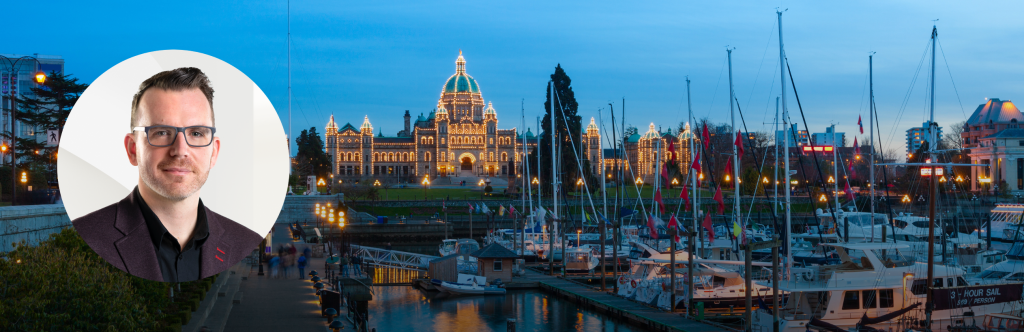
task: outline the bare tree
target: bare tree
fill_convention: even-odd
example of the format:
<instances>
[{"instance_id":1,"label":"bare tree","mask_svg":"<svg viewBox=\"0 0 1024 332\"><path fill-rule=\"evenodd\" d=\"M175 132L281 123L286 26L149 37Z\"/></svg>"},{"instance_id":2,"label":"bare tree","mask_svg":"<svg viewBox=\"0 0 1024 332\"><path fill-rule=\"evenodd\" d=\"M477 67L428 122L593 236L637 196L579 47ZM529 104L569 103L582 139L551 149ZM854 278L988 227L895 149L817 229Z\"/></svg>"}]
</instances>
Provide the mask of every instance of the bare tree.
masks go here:
<instances>
[{"instance_id":1,"label":"bare tree","mask_svg":"<svg viewBox=\"0 0 1024 332\"><path fill-rule=\"evenodd\" d=\"M954 149L959 150L963 149L963 141L961 135L964 131L964 127L966 126L966 121L961 121L952 124L946 128L942 142L947 149Z\"/></svg>"}]
</instances>

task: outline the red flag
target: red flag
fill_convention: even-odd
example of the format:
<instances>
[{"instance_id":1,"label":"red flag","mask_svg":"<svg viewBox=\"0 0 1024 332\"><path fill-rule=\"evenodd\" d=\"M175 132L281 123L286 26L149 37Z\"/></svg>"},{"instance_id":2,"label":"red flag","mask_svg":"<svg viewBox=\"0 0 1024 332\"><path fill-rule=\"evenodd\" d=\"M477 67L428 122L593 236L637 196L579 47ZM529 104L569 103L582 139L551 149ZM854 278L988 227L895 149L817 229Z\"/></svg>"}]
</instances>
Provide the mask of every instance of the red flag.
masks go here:
<instances>
[{"instance_id":1,"label":"red flag","mask_svg":"<svg viewBox=\"0 0 1024 332\"><path fill-rule=\"evenodd\" d=\"M664 214L665 210L664 204L660 190L660 188L658 188L655 193L654 200L654 201L658 203L660 212Z\"/></svg>"},{"instance_id":2,"label":"red flag","mask_svg":"<svg viewBox=\"0 0 1024 332\"><path fill-rule=\"evenodd\" d=\"M472 204L470 202L469 207L469 211L471 214L474 210L474 208Z\"/></svg>"},{"instance_id":3,"label":"red flag","mask_svg":"<svg viewBox=\"0 0 1024 332\"><path fill-rule=\"evenodd\" d=\"M849 174L850 178L852 178L856 176L853 166L853 159L849 160L848 169Z\"/></svg>"},{"instance_id":4,"label":"red flag","mask_svg":"<svg viewBox=\"0 0 1024 332\"><path fill-rule=\"evenodd\" d=\"M846 182L845 186L844 191L850 200L854 200L854 193L849 184L849 182Z\"/></svg>"},{"instance_id":5,"label":"red flag","mask_svg":"<svg viewBox=\"0 0 1024 332\"><path fill-rule=\"evenodd\" d=\"M665 186L666 186L670 183L668 177L667 162L662 164L661 172L661 176L664 182Z\"/></svg>"},{"instance_id":6,"label":"red flag","mask_svg":"<svg viewBox=\"0 0 1024 332\"><path fill-rule=\"evenodd\" d=\"M705 150L709 149L708 145L710 140L710 136L709 131L705 122L703 125L703 130L701 140Z\"/></svg>"},{"instance_id":7,"label":"red flag","mask_svg":"<svg viewBox=\"0 0 1024 332\"><path fill-rule=\"evenodd\" d=\"M721 187L719 186L716 190L716 192L713 197L713 201L714 199L718 204L718 214L723 214L725 205L724 204L724 200L722 194Z\"/></svg>"},{"instance_id":8,"label":"red flag","mask_svg":"<svg viewBox=\"0 0 1024 332\"><path fill-rule=\"evenodd\" d=\"M516 212L516 211L512 205L510 203L509 210L511 214L515 214Z\"/></svg>"},{"instance_id":9,"label":"red flag","mask_svg":"<svg viewBox=\"0 0 1024 332\"><path fill-rule=\"evenodd\" d=\"M680 228L679 223L674 213L673 213L670 218L668 227L676 230L676 234L674 237L674 241L678 242L680 240L680 236L678 234Z\"/></svg>"},{"instance_id":10,"label":"red flag","mask_svg":"<svg viewBox=\"0 0 1024 332\"><path fill-rule=\"evenodd\" d=\"M668 146L668 150L670 154L670 160L675 160L676 158L674 143L674 140L670 139L669 142Z\"/></svg>"},{"instance_id":11,"label":"red flag","mask_svg":"<svg viewBox=\"0 0 1024 332\"><path fill-rule=\"evenodd\" d=\"M855 148L855 155L859 155L861 152L860 153L860 148L857 139L857 137L856 136L853 144Z\"/></svg>"},{"instance_id":12,"label":"red flag","mask_svg":"<svg viewBox=\"0 0 1024 332\"><path fill-rule=\"evenodd\" d=\"M727 175L732 175L732 177L736 177L732 174L733 172L733 167L731 161L733 159L729 158L731 159L727 159L727 162L725 166L725 171L723 172Z\"/></svg>"},{"instance_id":13,"label":"red flag","mask_svg":"<svg viewBox=\"0 0 1024 332\"><path fill-rule=\"evenodd\" d=\"M861 135L862 134L864 133L863 129L862 120L860 115L858 115L858 124L860 131Z\"/></svg>"},{"instance_id":14,"label":"red flag","mask_svg":"<svg viewBox=\"0 0 1024 332\"><path fill-rule=\"evenodd\" d=\"M734 143L737 147L738 154L738 158L742 158L744 151L743 145L742 136L741 132L738 131L737 134L736 139Z\"/></svg>"},{"instance_id":15,"label":"red flag","mask_svg":"<svg viewBox=\"0 0 1024 332\"><path fill-rule=\"evenodd\" d=\"M690 210L690 202L688 192L688 187L684 184L681 191L679 198L681 198L684 202L685 206L685 210L688 211Z\"/></svg>"},{"instance_id":16,"label":"red flag","mask_svg":"<svg viewBox=\"0 0 1024 332\"><path fill-rule=\"evenodd\" d=\"M647 224L649 228L650 233L650 237L654 239L658 239L658 235L655 224L654 219L652 214L648 214L647 218L648 220Z\"/></svg>"},{"instance_id":17,"label":"red flag","mask_svg":"<svg viewBox=\"0 0 1024 332\"><path fill-rule=\"evenodd\" d=\"M708 241L712 243L715 236L714 230L710 213L707 213L703 222L702 223L702 227L703 227L707 230L708 234Z\"/></svg>"},{"instance_id":18,"label":"red flag","mask_svg":"<svg viewBox=\"0 0 1024 332\"><path fill-rule=\"evenodd\" d=\"M700 154L695 154L695 157L690 167L692 169L693 169L699 173L701 172L700 159Z\"/></svg>"}]
</instances>

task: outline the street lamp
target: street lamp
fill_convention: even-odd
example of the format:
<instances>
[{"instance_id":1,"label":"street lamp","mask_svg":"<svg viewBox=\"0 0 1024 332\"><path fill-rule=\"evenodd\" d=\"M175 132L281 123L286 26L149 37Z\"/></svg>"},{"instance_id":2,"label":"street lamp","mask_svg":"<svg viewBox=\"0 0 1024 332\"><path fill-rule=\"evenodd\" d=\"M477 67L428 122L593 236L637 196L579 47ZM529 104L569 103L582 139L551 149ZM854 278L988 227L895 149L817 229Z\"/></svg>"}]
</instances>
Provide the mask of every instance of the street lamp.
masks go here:
<instances>
[{"instance_id":1,"label":"street lamp","mask_svg":"<svg viewBox=\"0 0 1024 332\"><path fill-rule=\"evenodd\" d=\"M427 200L427 187L428 187L430 183L429 179L427 175L425 175L421 183L423 185L424 191L424 200Z\"/></svg>"},{"instance_id":2,"label":"street lamp","mask_svg":"<svg viewBox=\"0 0 1024 332\"><path fill-rule=\"evenodd\" d=\"M11 153L12 167L11 171L12 179L12 197L11 206L16 205L16 168L16 152L15 148L16 138L14 135L16 122L16 85L12 85L10 92L10 107L9 111L11 116L10 126L10 132L12 135L10 143L11 147L10 151ZM24 56L14 59L0 55L0 59L3 59L8 66L3 69L7 69L12 81L16 81L20 71L19 61L27 60L35 61L37 68L40 63L36 57L32 56ZM37 72L35 78L37 84L41 84L45 83L46 77L45 73Z\"/></svg>"}]
</instances>

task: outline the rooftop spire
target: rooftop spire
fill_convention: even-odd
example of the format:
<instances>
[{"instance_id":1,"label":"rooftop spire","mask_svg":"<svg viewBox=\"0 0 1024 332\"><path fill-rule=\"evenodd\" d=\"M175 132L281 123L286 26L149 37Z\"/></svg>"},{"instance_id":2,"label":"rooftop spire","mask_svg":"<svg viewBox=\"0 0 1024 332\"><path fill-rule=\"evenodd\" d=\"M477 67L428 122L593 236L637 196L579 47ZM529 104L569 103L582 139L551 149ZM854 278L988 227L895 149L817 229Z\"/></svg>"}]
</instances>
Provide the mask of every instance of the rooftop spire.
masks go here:
<instances>
[{"instance_id":1,"label":"rooftop spire","mask_svg":"<svg viewBox=\"0 0 1024 332\"><path fill-rule=\"evenodd\" d=\"M373 127L368 119L368 115L366 116L364 116L364 121L361 127L361 131L365 131L372 132Z\"/></svg>"},{"instance_id":2,"label":"rooftop spire","mask_svg":"<svg viewBox=\"0 0 1024 332\"><path fill-rule=\"evenodd\" d=\"M458 59L456 61L457 68L456 69L458 75L460 73L464 74L465 72L465 61L460 48Z\"/></svg>"}]
</instances>

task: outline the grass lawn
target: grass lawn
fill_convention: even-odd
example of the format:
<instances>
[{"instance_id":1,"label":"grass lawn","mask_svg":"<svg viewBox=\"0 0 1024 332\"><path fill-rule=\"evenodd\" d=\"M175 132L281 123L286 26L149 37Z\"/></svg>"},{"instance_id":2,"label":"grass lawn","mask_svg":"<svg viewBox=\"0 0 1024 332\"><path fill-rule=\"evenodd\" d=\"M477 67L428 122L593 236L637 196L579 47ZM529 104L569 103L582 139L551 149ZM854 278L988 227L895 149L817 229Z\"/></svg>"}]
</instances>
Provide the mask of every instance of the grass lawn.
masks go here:
<instances>
[{"instance_id":1,"label":"grass lawn","mask_svg":"<svg viewBox=\"0 0 1024 332\"><path fill-rule=\"evenodd\" d=\"M462 200L466 199L473 200L507 200L508 198L501 195L501 192L505 189L495 189L492 195L484 195L483 189L479 187L468 187L464 188L428 188L425 190L421 188L403 188L380 189L379 195L381 200L424 200L425 195L427 200L445 200L443 199Z\"/></svg>"}]
</instances>

